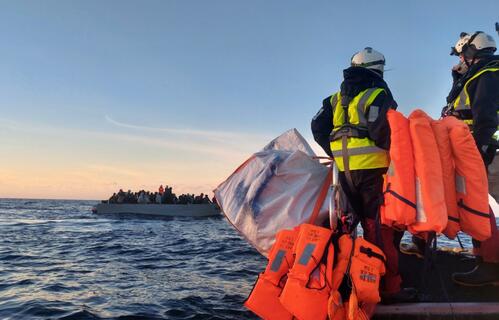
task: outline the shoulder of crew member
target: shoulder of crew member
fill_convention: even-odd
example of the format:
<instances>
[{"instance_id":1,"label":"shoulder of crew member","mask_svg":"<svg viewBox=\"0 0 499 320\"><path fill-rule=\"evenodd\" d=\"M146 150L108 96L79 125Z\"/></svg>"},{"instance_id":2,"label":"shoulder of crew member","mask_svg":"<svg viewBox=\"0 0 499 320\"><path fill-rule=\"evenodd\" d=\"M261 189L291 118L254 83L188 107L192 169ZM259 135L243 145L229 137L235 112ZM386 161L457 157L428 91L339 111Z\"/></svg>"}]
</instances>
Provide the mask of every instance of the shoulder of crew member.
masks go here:
<instances>
[{"instance_id":1,"label":"shoulder of crew member","mask_svg":"<svg viewBox=\"0 0 499 320\"><path fill-rule=\"evenodd\" d=\"M371 105L373 105L377 106L382 110L388 111L386 110L391 109L397 110L397 104L396 102L390 94L388 94L386 90L382 90L378 95L373 101Z\"/></svg>"},{"instance_id":2,"label":"shoulder of crew member","mask_svg":"<svg viewBox=\"0 0 499 320\"><path fill-rule=\"evenodd\" d=\"M499 97L499 70L497 71L485 72L470 82L467 88L468 94L470 97L471 102L476 97L485 95L496 98Z\"/></svg>"}]
</instances>

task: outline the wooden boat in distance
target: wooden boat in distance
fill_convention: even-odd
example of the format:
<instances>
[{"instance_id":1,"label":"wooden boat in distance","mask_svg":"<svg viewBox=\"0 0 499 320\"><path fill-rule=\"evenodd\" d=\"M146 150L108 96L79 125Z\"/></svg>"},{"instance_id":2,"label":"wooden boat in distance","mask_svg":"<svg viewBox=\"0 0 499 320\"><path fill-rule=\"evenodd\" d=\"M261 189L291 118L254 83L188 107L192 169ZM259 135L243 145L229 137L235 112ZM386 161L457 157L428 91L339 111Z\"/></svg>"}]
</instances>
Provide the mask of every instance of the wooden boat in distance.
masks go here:
<instances>
[{"instance_id":1,"label":"wooden boat in distance","mask_svg":"<svg viewBox=\"0 0 499 320\"><path fill-rule=\"evenodd\" d=\"M124 204L110 203L98 203L95 209L95 214L131 214L168 217L200 217L217 216L221 215L220 210L216 205L212 204L132 204L128 203Z\"/></svg>"}]
</instances>

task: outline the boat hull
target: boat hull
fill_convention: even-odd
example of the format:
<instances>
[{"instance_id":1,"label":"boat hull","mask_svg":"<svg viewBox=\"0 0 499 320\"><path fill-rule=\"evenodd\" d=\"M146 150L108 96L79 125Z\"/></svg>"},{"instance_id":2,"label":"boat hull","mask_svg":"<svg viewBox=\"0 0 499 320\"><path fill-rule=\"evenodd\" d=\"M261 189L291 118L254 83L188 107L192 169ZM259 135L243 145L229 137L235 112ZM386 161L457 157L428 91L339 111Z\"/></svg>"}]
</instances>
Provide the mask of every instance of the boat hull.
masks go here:
<instances>
[{"instance_id":1,"label":"boat hull","mask_svg":"<svg viewBox=\"0 0 499 320\"><path fill-rule=\"evenodd\" d=\"M115 204L101 203L96 206L96 214L135 214L157 216L171 216L200 217L217 216L221 214L219 210L214 204L189 204L185 205L177 204Z\"/></svg>"}]
</instances>

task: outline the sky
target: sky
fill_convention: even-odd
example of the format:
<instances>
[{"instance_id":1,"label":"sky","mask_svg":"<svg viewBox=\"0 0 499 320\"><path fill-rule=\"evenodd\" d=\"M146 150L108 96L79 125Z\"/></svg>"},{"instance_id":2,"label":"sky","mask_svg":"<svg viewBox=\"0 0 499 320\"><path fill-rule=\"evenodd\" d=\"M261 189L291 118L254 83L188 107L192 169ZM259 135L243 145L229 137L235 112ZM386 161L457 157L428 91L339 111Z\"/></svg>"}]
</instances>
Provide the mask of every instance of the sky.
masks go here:
<instances>
[{"instance_id":1,"label":"sky","mask_svg":"<svg viewBox=\"0 0 499 320\"><path fill-rule=\"evenodd\" d=\"M462 31L484 31L497 37L493 26L499 19L499 1L341 1L272 1L268 0L160 1L0 1L0 197L74 199L105 199L120 188L156 190L160 183L172 186L176 193L209 193L242 162L272 139L290 128L297 128L318 153L322 153L313 140L310 130L310 120L321 106L322 100L339 89L343 69L348 67L352 55L368 45L381 52L386 56L385 78L404 115L419 107L434 117L438 116L451 85L450 68L458 61L448 53Z\"/></svg>"}]
</instances>

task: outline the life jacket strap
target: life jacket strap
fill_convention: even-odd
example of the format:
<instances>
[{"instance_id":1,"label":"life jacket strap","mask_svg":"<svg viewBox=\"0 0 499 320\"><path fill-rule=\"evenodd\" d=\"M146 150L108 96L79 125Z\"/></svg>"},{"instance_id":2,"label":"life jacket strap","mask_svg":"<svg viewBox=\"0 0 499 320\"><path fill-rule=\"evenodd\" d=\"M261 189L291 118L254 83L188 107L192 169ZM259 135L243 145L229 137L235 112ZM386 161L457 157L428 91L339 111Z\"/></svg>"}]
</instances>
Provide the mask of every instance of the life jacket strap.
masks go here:
<instances>
[{"instance_id":1,"label":"life jacket strap","mask_svg":"<svg viewBox=\"0 0 499 320\"><path fill-rule=\"evenodd\" d=\"M330 185L332 180L332 171L333 165L331 165L326 176L315 204L311 215L308 221L309 224L315 224L316 218L317 220L318 215L323 203L324 202L329 190Z\"/></svg>"},{"instance_id":2,"label":"life jacket strap","mask_svg":"<svg viewBox=\"0 0 499 320\"><path fill-rule=\"evenodd\" d=\"M342 139L342 150L341 150L344 169L346 180L349 188L352 193L357 193L357 189L355 187L351 174L349 162L349 151L348 147L347 136L343 136Z\"/></svg>"},{"instance_id":3,"label":"life jacket strap","mask_svg":"<svg viewBox=\"0 0 499 320\"><path fill-rule=\"evenodd\" d=\"M384 263L386 263L385 257L373 251L372 249L368 247L360 246L359 251L362 253L366 254L369 258L373 257L378 259Z\"/></svg>"},{"instance_id":4,"label":"life jacket strap","mask_svg":"<svg viewBox=\"0 0 499 320\"><path fill-rule=\"evenodd\" d=\"M478 216L483 217L489 219L490 217L490 213L486 213L478 211L469 207L465 205L463 199L460 199L458 203L458 206L469 212Z\"/></svg>"},{"instance_id":5,"label":"life jacket strap","mask_svg":"<svg viewBox=\"0 0 499 320\"><path fill-rule=\"evenodd\" d=\"M417 205L411 201L399 194L391 189L390 188L391 184L389 182L387 185L386 191L385 189L384 194L388 193L392 195L397 199L401 201L411 207L415 209L417 209Z\"/></svg>"},{"instance_id":6,"label":"life jacket strap","mask_svg":"<svg viewBox=\"0 0 499 320\"><path fill-rule=\"evenodd\" d=\"M343 137L343 136L359 138L369 138L369 135L367 127L355 126L348 123L347 124L343 124L341 127L336 130L335 130L330 134L329 139L330 141L334 141L339 139Z\"/></svg>"}]
</instances>

